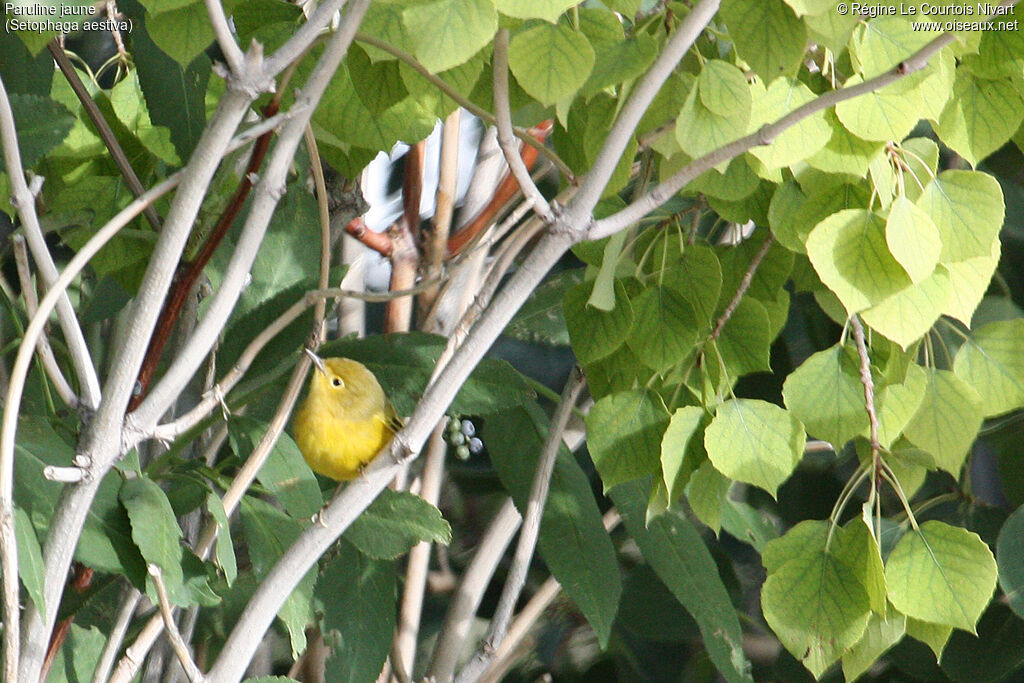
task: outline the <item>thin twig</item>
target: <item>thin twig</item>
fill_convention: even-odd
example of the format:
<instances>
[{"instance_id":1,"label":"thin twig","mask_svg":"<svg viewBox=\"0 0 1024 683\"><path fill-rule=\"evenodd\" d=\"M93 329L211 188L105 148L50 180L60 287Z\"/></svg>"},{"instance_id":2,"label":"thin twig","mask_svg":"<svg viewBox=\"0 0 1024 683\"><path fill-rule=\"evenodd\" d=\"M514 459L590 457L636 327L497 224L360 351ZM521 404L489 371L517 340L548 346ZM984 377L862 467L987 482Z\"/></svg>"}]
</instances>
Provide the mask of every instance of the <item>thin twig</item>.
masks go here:
<instances>
[{"instance_id":1,"label":"thin twig","mask_svg":"<svg viewBox=\"0 0 1024 683\"><path fill-rule=\"evenodd\" d=\"M423 541L411 549L408 556L405 582L399 614L399 619L392 660L392 665L395 670L413 671L417 643L427 579L432 543ZM445 439L446 420L441 420L430 439L426 454L419 495L430 504L437 505L444 476L444 469L447 446Z\"/></svg>"},{"instance_id":2,"label":"thin twig","mask_svg":"<svg viewBox=\"0 0 1024 683\"><path fill-rule=\"evenodd\" d=\"M122 599L105 645L93 674L92 683L102 683L106 681L130 625L137 606L141 598L141 592L132 586L126 586Z\"/></svg>"},{"instance_id":3,"label":"thin twig","mask_svg":"<svg viewBox=\"0 0 1024 683\"><path fill-rule=\"evenodd\" d=\"M509 29L501 28L495 38L493 61L493 93L498 140L511 173L527 200L532 202L534 211L546 223L554 222L554 214L550 205L534 183L520 155L520 150L513 137L511 114L509 99L508 60Z\"/></svg>"},{"instance_id":4,"label":"thin twig","mask_svg":"<svg viewBox=\"0 0 1024 683\"><path fill-rule=\"evenodd\" d=\"M469 683L477 680L490 663L505 637L515 607L526 581L528 569L534 553L539 534L542 514L550 487L550 480L562 441L562 437L578 398L586 383L585 378L580 368L575 367L563 389L561 401L555 411L539 456L516 550L506 581L487 634L479 650L459 674L456 682Z\"/></svg>"},{"instance_id":5,"label":"thin twig","mask_svg":"<svg viewBox=\"0 0 1024 683\"><path fill-rule=\"evenodd\" d=\"M80 400L61 370L45 333L40 338L37 344L37 350L44 369L64 403L72 409L76 409L80 404ZM25 302L26 314L30 319L35 315L38 304L36 289L31 277L29 260L24 237L19 234L11 237L16 267Z\"/></svg>"},{"instance_id":6,"label":"thin twig","mask_svg":"<svg viewBox=\"0 0 1024 683\"><path fill-rule=\"evenodd\" d=\"M534 594L526 605L516 616L509 628L507 635L490 665L480 676L480 682L497 683L514 661L514 657L520 650L520 646L536 622L561 591L562 587L554 577L550 577ZM612 508L603 515L602 520L605 530L610 534L621 522L621 518L616 509Z\"/></svg>"},{"instance_id":7,"label":"thin twig","mask_svg":"<svg viewBox=\"0 0 1024 683\"><path fill-rule=\"evenodd\" d=\"M240 79L245 78L245 56L235 40L230 27L222 5L219 0L205 0L205 4L216 41L234 77Z\"/></svg>"},{"instance_id":8,"label":"thin twig","mask_svg":"<svg viewBox=\"0 0 1024 683\"><path fill-rule=\"evenodd\" d=\"M425 142L421 141L411 146L405 158L402 194L403 213L387 231L392 245L390 290L402 290L414 286L418 267L419 253L416 245L420 216L419 210L422 192ZM384 327L387 333L409 331L412 323L413 301L404 297L390 300L386 307Z\"/></svg>"},{"instance_id":9,"label":"thin twig","mask_svg":"<svg viewBox=\"0 0 1024 683\"><path fill-rule=\"evenodd\" d=\"M422 248L421 269L420 277L424 279L432 279L441 277L454 212L458 178L458 164L460 135L461 109L459 107L447 117L442 127L437 189L435 195L435 209L433 217L429 223L421 229ZM423 329L430 329L425 325L438 294L438 288L434 287L422 293L417 302L418 320Z\"/></svg>"},{"instance_id":10,"label":"thin twig","mask_svg":"<svg viewBox=\"0 0 1024 683\"><path fill-rule=\"evenodd\" d=\"M773 236L769 234L760 248L751 261L739 285L735 294L721 315L707 341L713 343L719 338L726 324L735 312L749 288L756 272L763 259L773 244Z\"/></svg>"},{"instance_id":11,"label":"thin twig","mask_svg":"<svg viewBox=\"0 0 1024 683\"><path fill-rule=\"evenodd\" d=\"M521 524L522 518L511 499L507 498L492 520L479 542L472 559L462 575L458 589L450 601L444 623L439 634L431 665L425 678L438 681L449 681L453 676L456 665L479 605L495 571L513 537Z\"/></svg>"},{"instance_id":12,"label":"thin twig","mask_svg":"<svg viewBox=\"0 0 1024 683\"><path fill-rule=\"evenodd\" d=\"M193 660L188 648L181 635L175 622L160 568L155 564L150 563L147 568L157 594L159 610L172 648L188 678L193 683L201 683L205 682L205 677Z\"/></svg>"},{"instance_id":13,"label":"thin twig","mask_svg":"<svg viewBox=\"0 0 1024 683\"><path fill-rule=\"evenodd\" d=\"M866 343L864 329L858 316L854 315L849 319L860 362L860 379L864 388L865 402L865 409L869 418L870 434L870 443L873 457L877 456L881 448L878 435L879 423L875 403L875 388L870 366L870 358Z\"/></svg>"},{"instance_id":14,"label":"thin twig","mask_svg":"<svg viewBox=\"0 0 1024 683\"><path fill-rule=\"evenodd\" d=\"M55 62L83 106L85 111L96 128L99 136L110 153L113 161L124 179L127 187L137 199L145 191L131 164L106 119L82 82L62 47L54 39L47 46ZM161 222L153 206L149 205L142 212L155 232L160 230Z\"/></svg>"}]
</instances>

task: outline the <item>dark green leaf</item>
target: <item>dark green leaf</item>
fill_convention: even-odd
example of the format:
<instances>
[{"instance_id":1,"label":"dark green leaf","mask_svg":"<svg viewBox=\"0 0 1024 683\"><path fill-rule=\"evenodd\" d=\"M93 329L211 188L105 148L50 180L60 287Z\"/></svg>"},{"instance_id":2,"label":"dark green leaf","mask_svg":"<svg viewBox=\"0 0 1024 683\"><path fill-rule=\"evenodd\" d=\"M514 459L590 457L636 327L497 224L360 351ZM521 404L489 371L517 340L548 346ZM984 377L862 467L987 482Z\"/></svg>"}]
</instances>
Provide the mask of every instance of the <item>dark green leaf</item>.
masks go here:
<instances>
[{"instance_id":1,"label":"dark green leaf","mask_svg":"<svg viewBox=\"0 0 1024 683\"><path fill-rule=\"evenodd\" d=\"M602 645L606 646L619 601L621 583L614 548L602 524L600 512L586 476L563 444L558 454L551 480L551 487L542 518L539 541L539 551L545 562L590 623ZM543 440L546 436L548 419L536 404L529 404L488 418L481 433L498 474L521 511L525 509Z\"/></svg>"},{"instance_id":2,"label":"dark green leaf","mask_svg":"<svg viewBox=\"0 0 1024 683\"><path fill-rule=\"evenodd\" d=\"M353 544L365 556L379 560L393 560L404 554L421 541L439 543L445 545L451 542L451 527L436 507L418 496L407 492L398 492L385 489L355 521L345 533L344 538Z\"/></svg>"},{"instance_id":3,"label":"dark green leaf","mask_svg":"<svg viewBox=\"0 0 1024 683\"><path fill-rule=\"evenodd\" d=\"M339 552L325 565L316 595L324 606L324 639L331 646L332 654L326 663L326 681L333 683L362 683L375 680L390 650L396 619L397 580L395 563L370 559L360 553L351 545L343 541L339 545Z\"/></svg>"},{"instance_id":4,"label":"dark green leaf","mask_svg":"<svg viewBox=\"0 0 1024 683\"><path fill-rule=\"evenodd\" d=\"M318 512L323 505L323 500L316 477L305 462L295 443L288 434L282 433L257 475L260 483L274 495L288 514L298 519L307 519ZM245 416L233 416L229 422L229 435L232 448L240 459L245 460L258 444L266 430L266 424Z\"/></svg>"},{"instance_id":5,"label":"dark green leaf","mask_svg":"<svg viewBox=\"0 0 1024 683\"><path fill-rule=\"evenodd\" d=\"M61 143L70 131L75 121L74 115L58 102L35 95L21 94L13 94L9 99L16 126L23 167L28 168L33 166L47 153Z\"/></svg>"},{"instance_id":6,"label":"dark green leaf","mask_svg":"<svg viewBox=\"0 0 1024 683\"><path fill-rule=\"evenodd\" d=\"M587 417L588 445L591 455L600 474L606 491L617 484L641 477L659 468L662 438L668 423L669 417L660 398L644 390L629 390L605 396L594 405Z\"/></svg>"},{"instance_id":7,"label":"dark green leaf","mask_svg":"<svg viewBox=\"0 0 1024 683\"><path fill-rule=\"evenodd\" d=\"M290 518L266 502L250 497L246 497L241 500L240 514L253 567L259 580L264 578L284 552L298 537L304 525ZM299 582L283 604L277 615L285 625L289 634L293 655L297 657L306 647L305 628L312 618L312 598L317 579L317 571L314 567Z\"/></svg>"},{"instance_id":8,"label":"dark green leaf","mask_svg":"<svg viewBox=\"0 0 1024 683\"><path fill-rule=\"evenodd\" d=\"M699 626L710 658L727 681L752 681L750 668L742 649L742 635L736 613L713 559L696 530L684 517L671 510L645 524L646 495L644 486L638 481L615 487L610 493L627 529L639 547L645 559L677 599L694 618Z\"/></svg>"}]
</instances>

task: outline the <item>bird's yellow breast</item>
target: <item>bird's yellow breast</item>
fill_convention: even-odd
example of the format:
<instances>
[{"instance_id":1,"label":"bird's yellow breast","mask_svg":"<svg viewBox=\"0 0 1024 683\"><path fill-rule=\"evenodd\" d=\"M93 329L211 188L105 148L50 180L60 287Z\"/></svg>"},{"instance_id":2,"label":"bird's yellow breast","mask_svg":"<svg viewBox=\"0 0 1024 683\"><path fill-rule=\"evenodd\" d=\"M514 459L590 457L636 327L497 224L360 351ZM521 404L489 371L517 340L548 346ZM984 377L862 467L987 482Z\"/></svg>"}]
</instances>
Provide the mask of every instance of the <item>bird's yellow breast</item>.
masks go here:
<instances>
[{"instance_id":1,"label":"bird's yellow breast","mask_svg":"<svg viewBox=\"0 0 1024 683\"><path fill-rule=\"evenodd\" d=\"M384 416L358 420L349 420L338 417L330 411L317 411L308 399L296 413L295 422L296 442L306 461L315 472L339 481L353 479L364 465L369 462L383 446L389 442L393 433Z\"/></svg>"}]
</instances>

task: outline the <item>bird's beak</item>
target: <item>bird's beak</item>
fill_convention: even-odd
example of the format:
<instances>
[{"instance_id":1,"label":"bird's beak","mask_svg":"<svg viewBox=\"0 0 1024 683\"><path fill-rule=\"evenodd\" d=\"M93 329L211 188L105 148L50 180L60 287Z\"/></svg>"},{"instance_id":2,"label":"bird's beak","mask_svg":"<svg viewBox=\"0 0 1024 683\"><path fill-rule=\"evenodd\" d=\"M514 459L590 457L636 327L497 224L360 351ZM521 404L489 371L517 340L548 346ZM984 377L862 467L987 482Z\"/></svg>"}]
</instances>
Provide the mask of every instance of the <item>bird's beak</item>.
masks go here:
<instances>
[{"instance_id":1,"label":"bird's beak","mask_svg":"<svg viewBox=\"0 0 1024 683\"><path fill-rule=\"evenodd\" d=\"M305 353L307 354L318 371L326 375L327 373L326 367L322 358L308 348L304 348Z\"/></svg>"}]
</instances>

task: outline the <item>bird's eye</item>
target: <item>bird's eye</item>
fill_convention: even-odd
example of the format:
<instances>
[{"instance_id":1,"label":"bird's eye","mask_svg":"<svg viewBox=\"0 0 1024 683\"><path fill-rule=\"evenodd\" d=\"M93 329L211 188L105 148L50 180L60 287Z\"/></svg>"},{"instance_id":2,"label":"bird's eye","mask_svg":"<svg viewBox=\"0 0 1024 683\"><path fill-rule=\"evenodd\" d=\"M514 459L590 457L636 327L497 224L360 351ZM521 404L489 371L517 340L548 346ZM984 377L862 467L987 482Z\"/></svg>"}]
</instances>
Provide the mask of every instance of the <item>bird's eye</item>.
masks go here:
<instances>
[{"instance_id":1,"label":"bird's eye","mask_svg":"<svg viewBox=\"0 0 1024 683\"><path fill-rule=\"evenodd\" d=\"M343 386L343 381L338 377L332 377L331 382L332 386L337 387L339 387Z\"/></svg>"}]
</instances>

